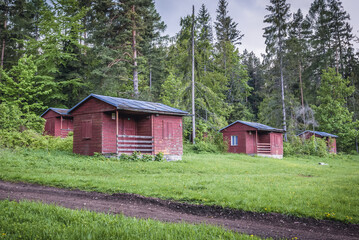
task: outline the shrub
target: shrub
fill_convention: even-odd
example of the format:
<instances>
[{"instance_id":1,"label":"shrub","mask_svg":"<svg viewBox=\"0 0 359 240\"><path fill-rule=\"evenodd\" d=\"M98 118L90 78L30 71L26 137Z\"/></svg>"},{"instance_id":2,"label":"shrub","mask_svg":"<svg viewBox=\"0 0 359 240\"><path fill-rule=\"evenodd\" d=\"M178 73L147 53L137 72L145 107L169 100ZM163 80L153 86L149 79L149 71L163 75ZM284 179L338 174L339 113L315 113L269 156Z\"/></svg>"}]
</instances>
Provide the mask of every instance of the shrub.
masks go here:
<instances>
[{"instance_id":1,"label":"shrub","mask_svg":"<svg viewBox=\"0 0 359 240\"><path fill-rule=\"evenodd\" d=\"M291 138L289 142L284 142L283 146L284 154L285 156L296 155L304 155L323 156L327 156L328 154L328 149L327 144L325 140L321 138L317 138L313 136L309 139L304 139L300 137L296 136L295 136Z\"/></svg>"},{"instance_id":2,"label":"shrub","mask_svg":"<svg viewBox=\"0 0 359 240\"><path fill-rule=\"evenodd\" d=\"M45 119L38 116L33 113L24 114L16 104L3 102L0 105L0 130L9 131L13 132L14 131L21 131L21 129L31 129L39 133L43 131L44 127Z\"/></svg>"},{"instance_id":3,"label":"shrub","mask_svg":"<svg viewBox=\"0 0 359 240\"><path fill-rule=\"evenodd\" d=\"M217 146L211 142L201 141L193 145L193 150L198 153L204 153L202 152L213 153L218 152Z\"/></svg>"},{"instance_id":4,"label":"shrub","mask_svg":"<svg viewBox=\"0 0 359 240\"><path fill-rule=\"evenodd\" d=\"M123 154L120 155L119 159L120 161L137 162L137 161L148 162L154 161L154 159L153 155L147 154L141 155L141 153L139 152L133 152L131 155Z\"/></svg>"},{"instance_id":5,"label":"shrub","mask_svg":"<svg viewBox=\"0 0 359 240\"><path fill-rule=\"evenodd\" d=\"M11 149L26 147L26 148L35 149L59 150L72 152L73 144L73 138L69 137L62 139L58 137L48 136L44 136L40 134L33 130L26 130L22 132L14 131L8 131L0 130L0 147L13 148Z\"/></svg>"},{"instance_id":6,"label":"shrub","mask_svg":"<svg viewBox=\"0 0 359 240\"><path fill-rule=\"evenodd\" d=\"M140 160L141 158L141 153L139 152L134 151L129 157L129 161L133 161L135 162Z\"/></svg>"},{"instance_id":7,"label":"shrub","mask_svg":"<svg viewBox=\"0 0 359 240\"><path fill-rule=\"evenodd\" d=\"M142 155L141 161L145 162L149 162L154 160L153 155L147 154L143 154L145 155Z\"/></svg>"},{"instance_id":8,"label":"shrub","mask_svg":"<svg viewBox=\"0 0 359 240\"><path fill-rule=\"evenodd\" d=\"M97 160L102 160L102 161L106 160L106 158L103 154L98 152L94 152L94 153L93 157L99 159Z\"/></svg>"},{"instance_id":9,"label":"shrub","mask_svg":"<svg viewBox=\"0 0 359 240\"><path fill-rule=\"evenodd\" d=\"M165 155L161 152L159 152L159 153L155 155L154 161L160 162L165 161L164 156Z\"/></svg>"},{"instance_id":10,"label":"shrub","mask_svg":"<svg viewBox=\"0 0 359 240\"><path fill-rule=\"evenodd\" d=\"M184 144L184 152L187 153L192 153L190 152L197 153L222 153L227 152L228 148L228 145L226 141L223 141L223 137L221 133L217 132L209 132L205 138L201 138L197 139L196 144L193 145L189 143L188 142Z\"/></svg>"},{"instance_id":11,"label":"shrub","mask_svg":"<svg viewBox=\"0 0 359 240\"><path fill-rule=\"evenodd\" d=\"M125 154L121 154L119 158L120 161L129 161L130 157L129 155Z\"/></svg>"}]
</instances>

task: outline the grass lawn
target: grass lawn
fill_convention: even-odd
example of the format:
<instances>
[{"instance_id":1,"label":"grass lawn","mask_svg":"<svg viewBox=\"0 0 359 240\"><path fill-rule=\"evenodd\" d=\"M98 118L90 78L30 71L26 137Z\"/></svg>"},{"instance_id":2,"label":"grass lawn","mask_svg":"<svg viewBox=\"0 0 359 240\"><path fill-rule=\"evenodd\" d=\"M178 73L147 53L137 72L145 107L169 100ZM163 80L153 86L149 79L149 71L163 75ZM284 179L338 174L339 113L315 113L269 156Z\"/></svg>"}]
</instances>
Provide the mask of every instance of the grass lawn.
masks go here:
<instances>
[{"instance_id":1,"label":"grass lawn","mask_svg":"<svg viewBox=\"0 0 359 240\"><path fill-rule=\"evenodd\" d=\"M194 225L182 223L177 224L169 223L165 223L149 219L145 220L125 217L122 215L113 215L97 213L83 210L72 210L56 206L30 202L11 202L6 200L0 202L0 239L66 239L142 239L226 239L260 239L256 237L240 234L225 230L222 228L205 225Z\"/></svg>"},{"instance_id":2,"label":"grass lawn","mask_svg":"<svg viewBox=\"0 0 359 240\"><path fill-rule=\"evenodd\" d=\"M255 157L235 154L194 154L184 155L184 160L176 162L122 162L92 157L74 155L66 152L25 150L14 151L3 148L0 152L0 179L11 181L20 181L38 183L46 185L110 193L121 192L136 193L142 195L190 202L207 204L259 212L275 212L299 216L313 217L320 219L333 219L359 224L359 156L340 155L323 158L315 157L275 159ZM330 165L318 165L318 162L324 162Z\"/></svg>"}]
</instances>

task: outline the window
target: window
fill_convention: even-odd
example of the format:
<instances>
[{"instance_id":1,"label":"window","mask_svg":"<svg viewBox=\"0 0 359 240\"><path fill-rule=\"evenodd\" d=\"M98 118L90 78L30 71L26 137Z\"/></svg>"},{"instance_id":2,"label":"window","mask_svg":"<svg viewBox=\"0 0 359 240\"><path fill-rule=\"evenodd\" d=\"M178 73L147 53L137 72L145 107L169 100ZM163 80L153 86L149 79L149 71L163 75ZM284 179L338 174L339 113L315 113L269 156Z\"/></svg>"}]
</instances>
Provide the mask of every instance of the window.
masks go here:
<instances>
[{"instance_id":1,"label":"window","mask_svg":"<svg viewBox=\"0 0 359 240\"><path fill-rule=\"evenodd\" d=\"M85 139L91 139L92 135L92 121L90 120L85 120L81 122L81 128L82 138Z\"/></svg>"},{"instance_id":2,"label":"window","mask_svg":"<svg viewBox=\"0 0 359 240\"><path fill-rule=\"evenodd\" d=\"M231 136L231 146L237 146L238 144L238 136Z\"/></svg>"}]
</instances>

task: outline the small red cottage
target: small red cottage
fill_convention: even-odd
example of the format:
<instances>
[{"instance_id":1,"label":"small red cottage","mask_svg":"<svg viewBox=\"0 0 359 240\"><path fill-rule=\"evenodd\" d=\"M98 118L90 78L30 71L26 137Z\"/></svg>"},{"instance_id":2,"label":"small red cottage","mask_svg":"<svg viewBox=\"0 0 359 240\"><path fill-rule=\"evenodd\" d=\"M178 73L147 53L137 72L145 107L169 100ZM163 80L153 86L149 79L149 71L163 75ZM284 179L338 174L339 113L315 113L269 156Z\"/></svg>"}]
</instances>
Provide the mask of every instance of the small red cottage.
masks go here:
<instances>
[{"instance_id":1,"label":"small red cottage","mask_svg":"<svg viewBox=\"0 0 359 240\"><path fill-rule=\"evenodd\" d=\"M69 110L67 109L53 108L49 108L40 116L46 119L45 128L45 134L63 138L67 137L69 132L74 130L73 129L73 118L68 113Z\"/></svg>"},{"instance_id":2,"label":"small red cottage","mask_svg":"<svg viewBox=\"0 0 359 240\"><path fill-rule=\"evenodd\" d=\"M337 153L336 142L337 135L330 134L325 132L313 131L305 131L297 135L300 136L301 136L307 139L311 138L314 134L315 137L326 139L325 140L327 143L328 151L331 153Z\"/></svg>"},{"instance_id":3,"label":"small red cottage","mask_svg":"<svg viewBox=\"0 0 359 240\"><path fill-rule=\"evenodd\" d=\"M183 151L182 136L182 117L188 114L187 112L158 103L134 100L91 94L71 109L69 111L74 119L74 139L73 152L85 155L92 155L96 152L104 154L130 154L135 151L145 154L155 154L162 152L168 160L178 160L182 158Z\"/></svg>"},{"instance_id":4,"label":"small red cottage","mask_svg":"<svg viewBox=\"0 0 359 240\"><path fill-rule=\"evenodd\" d=\"M223 140L227 142L229 147L228 152L237 153L255 154L259 156L263 156L277 158L283 158L283 130L274 128L263 124L251 122L241 121L237 121L219 130L223 133Z\"/></svg>"}]
</instances>

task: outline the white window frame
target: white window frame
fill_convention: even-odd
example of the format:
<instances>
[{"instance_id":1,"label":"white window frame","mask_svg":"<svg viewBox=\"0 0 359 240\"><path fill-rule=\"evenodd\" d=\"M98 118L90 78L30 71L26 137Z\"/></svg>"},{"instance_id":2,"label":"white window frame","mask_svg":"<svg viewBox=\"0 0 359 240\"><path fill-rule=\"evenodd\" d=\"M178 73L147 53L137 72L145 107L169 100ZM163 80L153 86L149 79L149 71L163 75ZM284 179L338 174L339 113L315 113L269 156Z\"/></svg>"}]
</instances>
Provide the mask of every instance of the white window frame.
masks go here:
<instances>
[{"instance_id":1,"label":"white window frame","mask_svg":"<svg viewBox=\"0 0 359 240\"><path fill-rule=\"evenodd\" d=\"M231 135L231 146L238 146L238 136L233 135L232 137Z\"/></svg>"}]
</instances>

